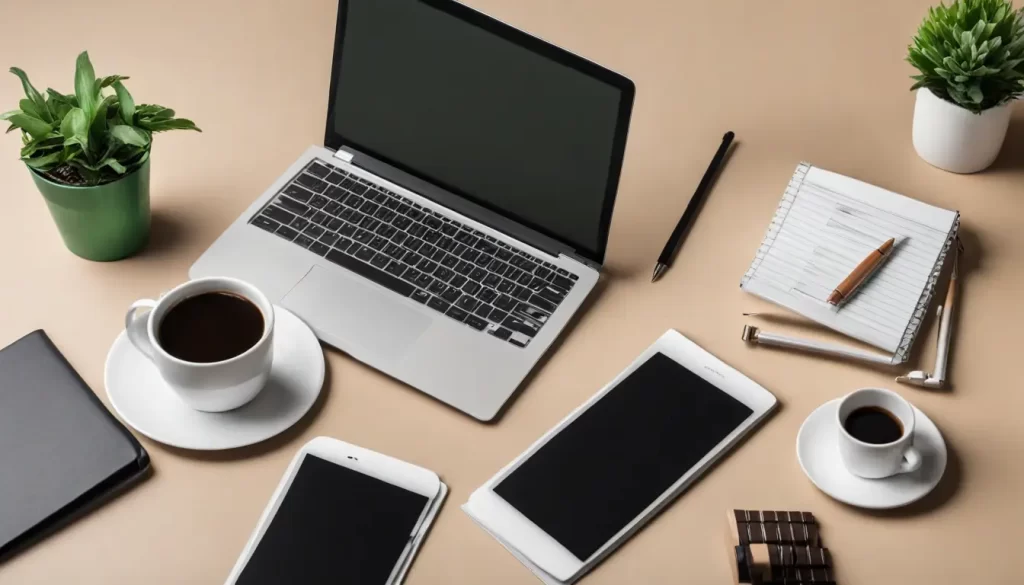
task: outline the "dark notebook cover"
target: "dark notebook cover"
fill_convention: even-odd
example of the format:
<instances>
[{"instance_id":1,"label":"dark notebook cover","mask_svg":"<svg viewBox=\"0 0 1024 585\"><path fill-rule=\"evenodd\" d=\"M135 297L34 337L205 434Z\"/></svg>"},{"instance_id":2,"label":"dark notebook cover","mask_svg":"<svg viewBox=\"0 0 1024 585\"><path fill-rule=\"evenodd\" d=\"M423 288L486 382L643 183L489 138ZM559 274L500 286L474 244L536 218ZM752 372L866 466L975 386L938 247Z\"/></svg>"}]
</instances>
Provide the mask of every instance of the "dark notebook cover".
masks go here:
<instances>
[{"instance_id":1,"label":"dark notebook cover","mask_svg":"<svg viewBox=\"0 0 1024 585\"><path fill-rule=\"evenodd\" d=\"M21 545L38 536L126 482L138 476L148 468L150 458L139 442L113 417L53 344L43 330L29 334L0 351L0 559Z\"/></svg>"}]
</instances>

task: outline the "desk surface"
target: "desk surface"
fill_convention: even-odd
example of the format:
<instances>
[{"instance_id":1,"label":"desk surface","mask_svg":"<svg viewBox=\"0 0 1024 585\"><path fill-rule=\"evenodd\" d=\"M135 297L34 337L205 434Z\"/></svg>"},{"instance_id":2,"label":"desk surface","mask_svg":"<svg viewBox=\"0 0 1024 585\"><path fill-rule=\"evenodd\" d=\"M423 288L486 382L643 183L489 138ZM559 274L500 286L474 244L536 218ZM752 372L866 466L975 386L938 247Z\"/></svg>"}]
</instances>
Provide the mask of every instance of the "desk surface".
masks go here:
<instances>
[{"instance_id":1,"label":"desk surface","mask_svg":"<svg viewBox=\"0 0 1024 585\"><path fill-rule=\"evenodd\" d=\"M687 2L587 0L471 0L469 4L623 73L635 81L638 93L608 252L608 277L593 302L497 424L483 425L330 349L327 387L319 404L296 428L264 444L232 452L197 455L144 440L156 471L150 479L1 566L0 583L152 584L219 583L227 575L290 458L301 444L317 435L330 435L437 470L453 490L408 577L408 584L533 584L530 573L458 509L476 487L615 375L667 328L676 328L776 393L783 407L763 428L584 581L588 584L657 583L727 583L729 574L721 533L724 508L807 509L819 516L843 584L1018 582L1017 551L1007 527L1024 525L1020 496L1024 473L1024 395L1014 377L1016 329L1024 325L1020 270L1024 263L1024 111L1014 120L1003 153L992 169L976 176L956 176L930 167L914 154L910 133L913 102L904 51L929 0L840 2ZM43 327L105 402L102 367L129 303L183 281L191 261L309 145L321 142L337 4L332 0L299 3L190 0L162 3L104 0L98 3L21 3L9 13L0 40L0 65L24 67L38 86L71 90L75 54L88 47L99 74L128 73L135 101L162 103L195 120L205 132L158 135L152 166L153 239L137 258L110 264L89 263L67 253L26 170L18 161L15 135L0 139L0 345ZM743 311L769 309L737 287L795 166L802 159L962 213L968 258L950 373L956 389L945 394L895 386L890 373L742 345ZM932 497L903 511L874 515L839 504L815 489L801 472L793 451L797 429L815 406L864 385L895 388L933 417L952 450L947 476ZM672 268L656 286L649 282L654 261L726 130L735 130L739 143ZM15 76L0 75L0 103L10 109L21 96ZM935 323L922 332L917 363L931 366Z\"/></svg>"}]
</instances>

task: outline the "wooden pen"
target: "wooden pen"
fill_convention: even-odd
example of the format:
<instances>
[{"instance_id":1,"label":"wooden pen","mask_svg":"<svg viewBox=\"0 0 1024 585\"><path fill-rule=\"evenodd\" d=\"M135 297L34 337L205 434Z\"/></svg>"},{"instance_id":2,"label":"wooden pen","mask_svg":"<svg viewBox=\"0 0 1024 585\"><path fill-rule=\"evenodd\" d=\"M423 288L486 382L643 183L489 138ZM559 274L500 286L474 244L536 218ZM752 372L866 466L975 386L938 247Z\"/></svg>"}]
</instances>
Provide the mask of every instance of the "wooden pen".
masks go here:
<instances>
[{"instance_id":1,"label":"wooden pen","mask_svg":"<svg viewBox=\"0 0 1024 585\"><path fill-rule=\"evenodd\" d=\"M862 261L851 272L834 290L826 300L830 305L838 305L854 293L882 263L890 254L895 244L895 238L890 238L881 245L878 249L873 251Z\"/></svg>"}]
</instances>

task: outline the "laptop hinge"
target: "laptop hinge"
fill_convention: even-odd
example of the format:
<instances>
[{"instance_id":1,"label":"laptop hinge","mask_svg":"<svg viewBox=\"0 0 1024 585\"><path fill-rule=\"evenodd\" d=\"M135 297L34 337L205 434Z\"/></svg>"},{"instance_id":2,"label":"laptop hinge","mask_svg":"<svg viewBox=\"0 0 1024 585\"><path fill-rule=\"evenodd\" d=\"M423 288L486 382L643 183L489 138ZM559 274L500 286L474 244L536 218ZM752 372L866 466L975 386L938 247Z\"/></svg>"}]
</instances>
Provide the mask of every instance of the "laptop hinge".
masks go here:
<instances>
[{"instance_id":1,"label":"laptop hinge","mask_svg":"<svg viewBox=\"0 0 1024 585\"><path fill-rule=\"evenodd\" d=\"M339 149L334 152L333 157L341 160L347 163L351 163L355 154Z\"/></svg>"}]
</instances>

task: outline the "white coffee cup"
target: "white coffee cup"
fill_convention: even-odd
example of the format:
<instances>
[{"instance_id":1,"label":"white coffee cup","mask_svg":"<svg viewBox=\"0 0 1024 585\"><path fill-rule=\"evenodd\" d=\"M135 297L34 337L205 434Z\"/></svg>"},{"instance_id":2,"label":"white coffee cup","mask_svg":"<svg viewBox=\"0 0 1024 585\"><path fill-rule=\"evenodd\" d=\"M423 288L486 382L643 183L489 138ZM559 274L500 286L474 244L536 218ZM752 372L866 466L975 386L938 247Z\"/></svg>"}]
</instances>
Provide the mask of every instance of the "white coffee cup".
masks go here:
<instances>
[{"instance_id":1,"label":"white coffee cup","mask_svg":"<svg viewBox=\"0 0 1024 585\"><path fill-rule=\"evenodd\" d=\"M837 423L839 435L839 449L843 463L852 474L869 479L878 479L917 470L922 464L921 452L913 446L913 440L915 417L913 406L898 394L889 390L877 388L865 388L854 391L842 399L837 410ZM848 416L856 410L864 407L874 407L885 411L898 419L902 428L902 435L894 441L882 444L867 443L851 436L845 427Z\"/></svg>"},{"instance_id":2,"label":"white coffee cup","mask_svg":"<svg viewBox=\"0 0 1024 585\"><path fill-rule=\"evenodd\" d=\"M220 412L235 409L251 401L265 386L270 375L273 358L274 309L272 305L262 292L252 285L238 279L223 277L209 277L195 280L179 285L156 300L145 299L134 302L126 313L125 324L127 335L134 346L154 364L165 382L189 406L199 411ZM262 337L255 345L239 355L223 361L207 363L188 362L172 356L160 346L157 335L161 322L171 308L187 298L216 291L221 291L237 295L253 303L262 313L264 325ZM141 309L149 309L148 313L139 315Z\"/></svg>"}]
</instances>

